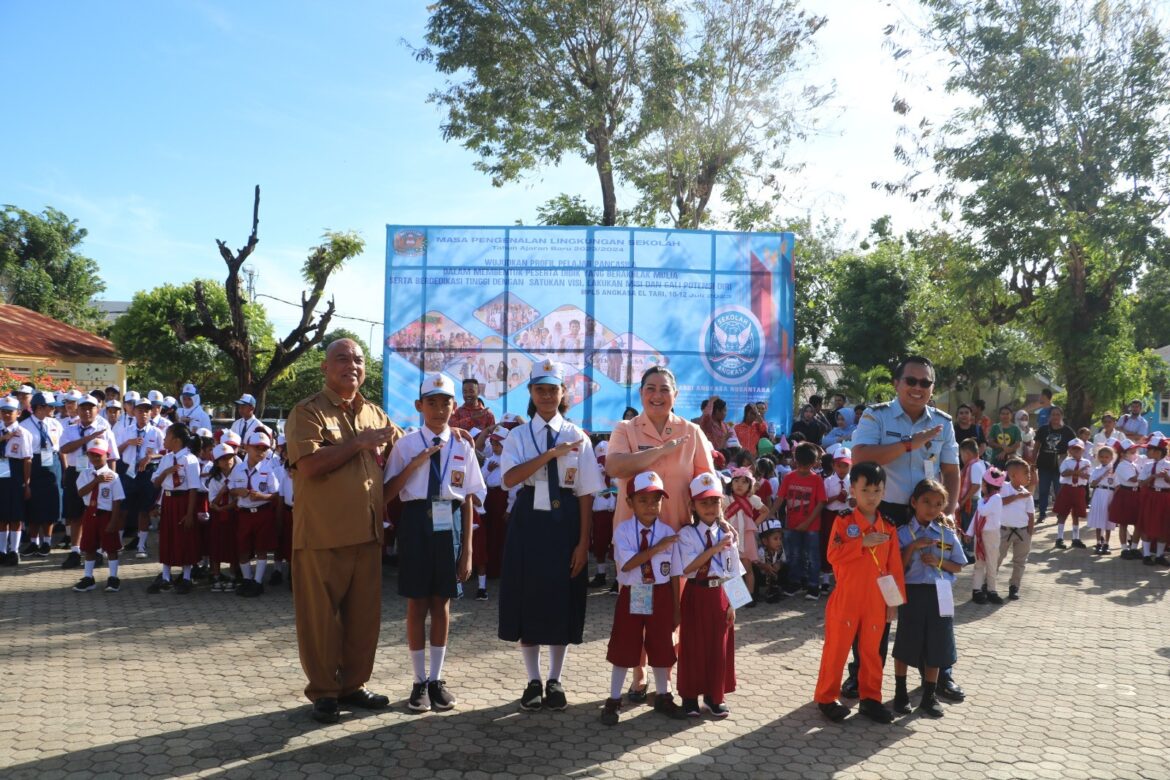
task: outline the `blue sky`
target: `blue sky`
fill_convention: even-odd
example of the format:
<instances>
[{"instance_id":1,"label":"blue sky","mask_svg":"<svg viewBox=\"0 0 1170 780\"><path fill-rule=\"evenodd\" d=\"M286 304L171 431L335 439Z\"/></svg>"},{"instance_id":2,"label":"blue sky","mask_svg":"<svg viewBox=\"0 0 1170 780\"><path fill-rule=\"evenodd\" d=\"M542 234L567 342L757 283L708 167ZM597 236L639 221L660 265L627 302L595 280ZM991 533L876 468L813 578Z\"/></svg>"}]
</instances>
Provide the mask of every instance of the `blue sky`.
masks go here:
<instances>
[{"instance_id":1,"label":"blue sky","mask_svg":"<svg viewBox=\"0 0 1170 780\"><path fill-rule=\"evenodd\" d=\"M382 318L385 223L508 224L534 221L536 206L561 191L598 201L596 177L582 161L571 161L499 190L472 168L473 156L439 137L440 112L425 97L442 83L430 67L416 62L401 41L421 42L426 18L425 2L174 2L24 3L0 1L0 65L9 76L0 138L6 157L0 180L0 201L36 211L50 205L63 210L90 231L83 250L99 262L109 298L127 300L138 290L203 276L221 279L226 273L213 239L242 246L250 227L252 186L261 184L260 244L253 258L257 292L299 301L299 266L324 229L357 229L367 241L367 250L330 283L340 314L377 321ZM929 211L870 189L870 181L900 174L891 154L900 122L889 106L896 91L936 119L947 112L937 69L924 54L908 58L917 75L907 80L881 46L881 29L914 7L912 0L820 0L806 5L829 16L809 77L822 84L834 79L838 93L816 136L789 153L806 166L789 187L792 214L836 217L863 235L872 218L890 212L899 228L929 223ZM282 336L299 310L263 299ZM380 342L381 327L334 320Z\"/></svg>"}]
</instances>

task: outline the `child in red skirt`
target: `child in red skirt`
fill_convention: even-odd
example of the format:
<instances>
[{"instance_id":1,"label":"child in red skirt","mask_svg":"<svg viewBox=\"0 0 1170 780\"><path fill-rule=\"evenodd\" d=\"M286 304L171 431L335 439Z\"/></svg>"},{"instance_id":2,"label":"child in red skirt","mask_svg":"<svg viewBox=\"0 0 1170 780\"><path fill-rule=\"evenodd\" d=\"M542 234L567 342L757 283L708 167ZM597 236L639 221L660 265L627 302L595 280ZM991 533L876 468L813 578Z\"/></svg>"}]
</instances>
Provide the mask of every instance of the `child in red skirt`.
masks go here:
<instances>
[{"instance_id":1,"label":"child in red skirt","mask_svg":"<svg viewBox=\"0 0 1170 780\"><path fill-rule=\"evenodd\" d=\"M235 592L238 596L255 597L264 593L264 577L269 553L277 550L276 510L275 503L279 496L280 484L273 460L267 457L271 444L269 436L260 430L250 433L244 443L245 459L237 463L228 477L228 488L237 501L237 552L243 580Z\"/></svg>"},{"instance_id":2,"label":"child in red skirt","mask_svg":"<svg viewBox=\"0 0 1170 780\"><path fill-rule=\"evenodd\" d=\"M199 460L190 449L199 447L199 441L184 423L174 423L168 427L164 439L165 454L151 481L161 489L161 513L159 525L159 559L162 567L160 573L147 589L149 595L172 589L172 566L182 567L182 578L174 586L174 592L184 595L190 593L193 587L191 578L192 568L199 560L199 533L196 524L196 512L200 495L197 489L201 485Z\"/></svg>"},{"instance_id":3,"label":"child in red skirt","mask_svg":"<svg viewBox=\"0 0 1170 780\"><path fill-rule=\"evenodd\" d=\"M724 702L725 695L736 689L734 662L734 627L735 613L721 585L723 581L743 574L739 553L731 533L721 522L722 491L719 476L707 473L698 475L689 485L693 522L679 531L679 553L686 581L681 600L678 688L686 715L699 718L701 712L698 699L702 696L706 708L717 718L727 717L731 712Z\"/></svg>"},{"instance_id":4,"label":"child in red skirt","mask_svg":"<svg viewBox=\"0 0 1170 780\"><path fill-rule=\"evenodd\" d=\"M481 472L487 491L483 502L482 513L477 516L478 527L474 528L472 536L473 565L478 577L477 600L484 601L488 599L487 578L498 578L507 518L508 492L502 488L503 471L500 467L503 443L509 435L509 429L499 426L488 437L490 452L481 467Z\"/></svg>"},{"instance_id":5,"label":"child in red skirt","mask_svg":"<svg viewBox=\"0 0 1170 780\"><path fill-rule=\"evenodd\" d=\"M723 516L735 532L741 565L749 592L755 596L756 592L753 563L758 560L757 525L768 512L764 503L755 493L755 476L750 468L732 468L728 495L723 497ZM754 600L745 605L745 608L756 606Z\"/></svg>"},{"instance_id":6,"label":"child in red skirt","mask_svg":"<svg viewBox=\"0 0 1170 780\"><path fill-rule=\"evenodd\" d=\"M606 587L607 559L613 558L612 544L614 533L613 521L617 498L613 479L605 474L606 489L593 496L591 539L591 551L596 563L596 572L590 583L590 587ZM595 447L595 453L599 465L604 472L608 441L602 440ZM619 577L615 577L615 588L619 585L618 581Z\"/></svg>"},{"instance_id":7,"label":"child in red skirt","mask_svg":"<svg viewBox=\"0 0 1170 780\"><path fill-rule=\"evenodd\" d=\"M72 589L77 593L95 590L94 569L99 548L104 549L108 556L109 572L105 592L116 592L120 591L119 567L120 533L123 519L122 508L125 497L123 486L116 474L107 464L108 452L106 441L100 437L87 445L86 452L90 467L79 473L77 484L78 495L86 505L82 518L81 548L85 558L84 575Z\"/></svg>"},{"instance_id":8,"label":"child in red skirt","mask_svg":"<svg viewBox=\"0 0 1170 780\"><path fill-rule=\"evenodd\" d=\"M237 526L235 503L227 484L228 478L236 463L235 451L230 445L218 444L212 452L212 465L206 476L206 483L209 502L210 526L210 540L209 553L212 583L211 592L234 592L241 580L236 541ZM233 576L229 577L221 573L224 562L228 564Z\"/></svg>"},{"instance_id":9,"label":"child in red skirt","mask_svg":"<svg viewBox=\"0 0 1170 780\"><path fill-rule=\"evenodd\" d=\"M1167 541L1170 537L1170 461L1166 460L1167 446L1164 436L1156 431L1146 442L1146 460L1139 472L1141 503L1139 519L1144 565L1170 565L1165 555Z\"/></svg>"},{"instance_id":10,"label":"child in red skirt","mask_svg":"<svg viewBox=\"0 0 1170 780\"><path fill-rule=\"evenodd\" d=\"M617 725L622 692L629 669L641 666L643 653L652 668L656 687L655 711L674 719L685 719L685 713L674 701L669 689L670 669L677 661L672 636L680 618L678 578L682 570L677 544L678 538L671 527L659 520L663 498L668 497L658 474L647 470L627 482L626 499L635 516L620 524L613 535L614 555L620 589L606 658L612 665L610 697L606 700L601 716L602 724Z\"/></svg>"},{"instance_id":11,"label":"child in red skirt","mask_svg":"<svg viewBox=\"0 0 1170 780\"><path fill-rule=\"evenodd\" d=\"M832 457L832 473L824 478L824 487L826 498L825 508L821 512L820 530L821 576L821 594L828 593L832 588L832 568L827 559L829 538L834 522L838 515L852 511L849 502L850 497L849 472L852 465L851 450L842 446L836 449Z\"/></svg>"},{"instance_id":12,"label":"child in red skirt","mask_svg":"<svg viewBox=\"0 0 1170 780\"><path fill-rule=\"evenodd\" d=\"M1117 526L1122 549L1121 557L1128 559L1142 556L1137 547L1140 531L1137 526L1140 514L1139 477L1139 468L1134 464L1138 453L1136 444L1124 439L1115 445L1119 455L1113 468L1114 484L1114 497L1109 508L1109 521ZM1128 529L1131 525L1136 527L1133 536L1128 536Z\"/></svg>"},{"instance_id":13,"label":"child in red skirt","mask_svg":"<svg viewBox=\"0 0 1170 780\"><path fill-rule=\"evenodd\" d=\"M1067 443L1067 456L1062 462L1059 468L1059 478L1060 488L1054 503L1054 513L1057 518L1057 537L1056 548L1065 549L1064 537L1067 517L1072 516L1072 546L1082 548L1086 547L1080 539L1080 522L1087 518L1088 511L1085 487L1088 483L1092 466L1088 459L1083 457L1085 442L1077 437Z\"/></svg>"}]
</instances>

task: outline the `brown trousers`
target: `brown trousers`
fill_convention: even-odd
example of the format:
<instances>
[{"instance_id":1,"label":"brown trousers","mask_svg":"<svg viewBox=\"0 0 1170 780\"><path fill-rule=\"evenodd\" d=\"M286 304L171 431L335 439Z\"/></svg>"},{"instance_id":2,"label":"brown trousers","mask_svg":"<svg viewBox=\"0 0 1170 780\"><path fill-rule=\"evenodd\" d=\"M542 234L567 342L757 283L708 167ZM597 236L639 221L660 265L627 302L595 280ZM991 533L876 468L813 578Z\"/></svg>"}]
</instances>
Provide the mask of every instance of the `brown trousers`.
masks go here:
<instances>
[{"instance_id":1,"label":"brown trousers","mask_svg":"<svg viewBox=\"0 0 1170 780\"><path fill-rule=\"evenodd\" d=\"M381 546L376 540L361 544L331 549L298 549L293 552L293 587L297 640L302 667L308 679L305 694L311 702L321 698L336 698L358 690L369 680L373 668L381 621Z\"/></svg>"}]
</instances>

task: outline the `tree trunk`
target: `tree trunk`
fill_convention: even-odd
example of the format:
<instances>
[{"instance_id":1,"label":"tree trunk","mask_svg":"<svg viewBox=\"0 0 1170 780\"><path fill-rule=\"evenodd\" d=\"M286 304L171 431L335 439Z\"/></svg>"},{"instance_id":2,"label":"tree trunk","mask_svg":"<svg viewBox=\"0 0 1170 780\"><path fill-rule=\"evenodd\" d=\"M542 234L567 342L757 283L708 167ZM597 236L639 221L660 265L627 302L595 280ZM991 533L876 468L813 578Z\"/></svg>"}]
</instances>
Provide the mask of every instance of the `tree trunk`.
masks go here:
<instances>
[{"instance_id":1,"label":"tree trunk","mask_svg":"<svg viewBox=\"0 0 1170 780\"><path fill-rule=\"evenodd\" d=\"M601 185L603 211L602 226L615 226L617 217L616 197L610 148L610 139L607 130L603 125L588 130L586 136L594 148L595 164Z\"/></svg>"}]
</instances>

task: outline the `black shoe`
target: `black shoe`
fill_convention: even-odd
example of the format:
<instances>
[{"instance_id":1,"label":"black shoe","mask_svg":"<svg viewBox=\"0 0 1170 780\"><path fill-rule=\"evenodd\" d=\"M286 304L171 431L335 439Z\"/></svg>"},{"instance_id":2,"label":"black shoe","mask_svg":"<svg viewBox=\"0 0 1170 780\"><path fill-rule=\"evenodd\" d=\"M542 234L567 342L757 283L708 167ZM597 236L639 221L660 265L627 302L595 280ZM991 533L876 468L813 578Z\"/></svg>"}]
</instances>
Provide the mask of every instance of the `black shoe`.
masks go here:
<instances>
[{"instance_id":1,"label":"black shoe","mask_svg":"<svg viewBox=\"0 0 1170 780\"><path fill-rule=\"evenodd\" d=\"M62 538L62 541L57 544L57 549L69 550L72 546L70 537L67 535Z\"/></svg>"},{"instance_id":2,"label":"black shoe","mask_svg":"<svg viewBox=\"0 0 1170 780\"><path fill-rule=\"evenodd\" d=\"M1155 558L1155 564L1162 566L1170 566L1170 559L1163 555Z\"/></svg>"},{"instance_id":3,"label":"black shoe","mask_svg":"<svg viewBox=\"0 0 1170 780\"><path fill-rule=\"evenodd\" d=\"M986 604L988 600L988 594L982 590L975 590L972 595L972 602L979 605Z\"/></svg>"},{"instance_id":4,"label":"black shoe","mask_svg":"<svg viewBox=\"0 0 1170 780\"><path fill-rule=\"evenodd\" d=\"M771 591L765 598L765 603L770 604L777 604L782 598L782 594L778 591Z\"/></svg>"},{"instance_id":5,"label":"black shoe","mask_svg":"<svg viewBox=\"0 0 1170 780\"><path fill-rule=\"evenodd\" d=\"M267 586L279 586L284 582L283 572L279 569L274 569L268 577Z\"/></svg>"},{"instance_id":6,"label":"black shoe","mask_svg":"<svg viewBox=\"0 0 1170 780\"><path fill-rule=\"evenodd\" d=\"M1019 600L1019 590L1018 586L1009 586L1009 592L1008 599L1014 601Z\"/></svg>"},{"instance_id":7,"label":"black shoe","mask_svg":"<svg viewBox=\"0 0 1170 780\"><path fill-rule=\"evenodd\" d=\"M86 592L96 590L96 580L91 576L85 576L78 581L78 583L73 586L72 590L75 592Z\"/></svg>"},{"instance_id":8,"label":"black shoe","mask_svg":"<svg viewBox=\"0 0 1170 780\"><path fill-rule=\"evenodd\" d=\"M612 595L619 595L619 586L615 579L615 581L609 587L608 593Z\"/></svg>"},{"instance_id":9,"label":"black shoe","mask_svg":"<svg viewBox=\"0 0 1170 780\"><path fill-rule=\"evenodd\" d=\"M1120 557L1124 559L1130 560L1141 557L1140 550L1131 548L1129 549L1123 549Z\"/></svg>"},{"instance_id":10,"label":"black shoe","mask_svg":"<svg viewBox=\"0 0 1170 780\"><path fill-rule=\"evenodd\" d=\"M1112 552L1111 548L1106 544L1100 545L1100 555L1110 555Z\"/></svg>"},{"instance_id":11,"label":"black shoe","mask_svg":"<svg viewBox=\"0 0 1170 780\"><path fill-rule=\"evenodd\" d=\"M609 726L617 725L619 721L619 712L621 703L621 699L611 699L607 698L600 716L600 720L602 724ZM687 717L684 713L683 718Z\"/></svg>"},{"instance_id":12,"label":"black shoe","mask_svg":"<svg viewBox=\"0 0 1170 780\"><path fill-rule=\"evenodd\" d=\"M838 700L830 703L818 703L818 708L825 717L832 722L838 723L844 720L849 715L850 710L843 705Z\"/></svg>"},{"instance_id":13,"label":"black shoe","mask_svg":"<svg viewBox=\"0 0 1170 780\"><path fill-rule=\"evenodd\" d=\"M909 695L899 691L895 696L892 703L892 709L895 714L906 715L911 714L913 710L910 705L910 700Z\"/></svg>"},{"instance_id":14,"label":"black shoe","mask_svg":"<svg viewBox=\"0 0 1170 780\"><path fill-rule=\"evenodd\" d=\"M181 578L176 582L174 584L174 590L177 595L185 595L190 594L194 587L192 581L186 578Z\"/></svg>"},{"instance_id":15,"label":"black shoe","mask_svg":"<svg viewBox=\"0 0 1170 780\"><path fill-rule=\"evenodd\" d=\"M1085 543L1078 538L1071 541L1071 546L1074 548L1083 549L1087 549Z\"/></svg>"},{"instance_id":16,"label":"black shoe","mask_svg":"<svg viewBox=\"0 0 1170 780\"><path fill-rule=\"evenodd\" d=\"M531 680L526 687L520 700L520 709L527 711L537 711L543 708L543 686L539 680Z\"/></svg>"},{"instance_id":17,"label":"black shoe","mask_svg":"<svg viewBox=\"0 0 1170 780\"><path fill-rule=\"evenodd\" d=\"M940 679L937 684L937 695L951 702L960 703L965 700L965 691L951 679Z\"/></svg>"},{"instance_id":18,"label":"black shoe","mask_svg":"<svg viewBox=\"0 0 1170 780\"><path fill-rule=\"evenodd\" d=\"M333 698L322 698L313 702L311 713L311 717L317 722L327 724L337 723L340 718L340 711L338 700Z\"/></svg>"},{"instance_id":19,"label":"black shoe","mask_svg":"<svg viewBox=\"0 0 1170 780\"><path fill-rule=\"evenodd\" d=\"M123 540L123 545L121 550L125 552L133 552L137 550L137 538L131 538Z\"/></svg>"},{"instance_id":20,"label":"black shoe","mask_svg":"<svg viewBox=\"0 0 1170 780\"><path fill-rule=\"evenodd\" d=\"M932 696L928 697L924 694L922 700L915 711L932 718L941 718L945 714L943 709L936 698Z\"/></svg>"},{"instance_id":21,"label":"black shoe","mask_svg":"<svg viewBox=\"0 0 1170 780\"><path fill-rule=\"evenodd\" d=\"M857 679L851 676L846 679L841 688L841 696L846 698L855 699L859 697L858 683Z\"/></svg>"},{"instance_id":22,"label":"black shoe","mask_svg":"<svg viewBox=\"0 0 1170 780\"><path fill-rule=\"evenodd\" d=\"M411 711L418 712L426 712L431 710L431 704L427 692L428 685L424 682L420 683L417 682L413 684L411 694L408 700L408 707Z\"/></svg>"},{"instance_id":23,"label":"black shoe","mask_svg":"<svg viewBox=\"0 0 1170 780\"><path fill-rule=\"evenodd\" d=\"M1142 560L1143 565L1150 566L1155 565L1155 560L1154 556L1150 555L1145 555Z\"/></svg>"},{"instance_id":24,"label":"black shoe","mask_svg":"<svg viewBox=\"0 0 1170 780\"><path fill-rule=\"evenodd\" d=\"M653 707L654 711L662 714L671 719L679 720L683 720L688 717L686 711L674 701L672 694L668 693L662 693L656 695L655 703Z\"/></svg>"},{"instance_id":25,"label":"black shoe","mask_svg":"<svg viewBox=\"0 0 1170 780\"><path fill-rule=\"evenodd\" d=\"M819 587L813 587L807 589L805 595L805 600L814 601L818 601L820 596L820 591Z\"/></svg>"},{"instance_id":26,"label":"black shoe","mask_svg":"<svg viewBox=\"0 0 1170 780\"><path fill-rule=\"evenodd\" d=\"M713 716L720 719L728 717L730 713L729 708L723 703L716 704L711 702L709 697L704 696L704 705Z\"/></svg>"},{"instance_id":27,"label":"black shoe","mask_svg":"<svg viewBox=\"0 0 1170 780\"><path fill-rule=\"evenodd\" d=\"M444 711L452 709L457 703L456 698L446 689L444 680L432 680L428 682L428 697L431 703L432 708L438 711Z\"/></svg>"},{"instance_id":28,"label":"black shoe","mask_svg":"<svg viewBox=\"0 0 1170 780\"><path fill-rule=\"evenodd\" d=\"M476 601L488 601L488 591L484 588L480 588L477 590Z\"/></svg>"},{"instance_id":29,"label":"black shoe","mask_svg":"<svg viewBox=\"0 0 1170 780\"><path fill-rule=\"evenodd\" d=\"M626 699L631 703L640 704L646 702L648 698L648 685L644 683L640 689L636 689L631 686L626 693Z\"/></svg>"},{"instance_id":30,"label":"black shoe","mask_svg":"<svg viewBox=\"0 0 1170 780\"><path fill-rule=\"evenodd\" d=\"M104 591L109 593L120 592L120 578L113 576L107 578L107 582Z\"/></svg>"},{"instance_id":31,"label":"black shoe","mask_svg":"<svg viewBox=\"0 0 1170 780\"><path fill-rule=\"evenodd\" d=\"M859 712L863 715L877 723L888 724L893 722L894 718L894 714L879 701L871 699L861 699L859 706Z\"/></svg>"},{"instance_id":32,"label":"black shoe","mask_svg":"<svg viewBox=\"0 0 1170 780\"><path fill-rule=\"evenodd\" d=\"M38 549L38 545L32 541L26 541L20 549L20 553L22 557L29 557L35 554Z\"/></svg>"},{"instance_id":33,"label":"black shoe","mask_svg":"<svg viewBox=\"0 0 1170 780\"><path fill-rule=\"evenodd\" d=\"M10 551L4 554L4 565L9 566L17 566L20 562L20 554L16 551Z\"/></svg>"},{"instance_id":34,"label":"black shoe","mask_svg":"<svg viewBox=\"0 0 1170 780\"><path fill-rule=\"evenodd\" d=\"M602 573L598 573L589 581L589 587L597 588L606 587L606 576Z\"/></svg>"},{"instance_id":35,"label":"black shoe","mask_svg":"<svg viewBox=\"0 0 1170 780\"><path fill-rule=\"evenodd\" d=\"M1055 549L1068 549L1063 539L1057 539L1054 546Z\"/></svg>"},{"instance_id":36,"label":"black shoe","mask_svg":"<svg viewBox=\"0 0 1170 780\"><path fill-rule=\"evenodd\" d=\"M364 687L338 698L338 703L353 707L374 710L385 709L389 704L389 698L384 695L374 693Z\"/></svg>"},{"instance_id":37,"label":"black shoe","mask_svg":"<svg viewBox=\"0 0 1170 780\"><path fill-rule=\"evenodd\" d=\"M567 705L567 701L563 687L559 681L554 679L551 679L546 682L544 704L545 708L560 711L566 710Z\"/></svg>"},{"instance_id":38,"label":"black shoe","mask_svg":"<svg viewBox=\"0 0 1170 780\"><path fill-rule=\"evenodd\" d=\"M987 592L987 600L989 604L996 605L1001 605L1004 603L1004 599L995 591Z\"/></svg>"},{"instance_id":39,"label":"black shoe","mask_svg":"<svg viewBox=\"0 0 1170 780\"><path fill-rule=\"evenodd\" d=\"M696 718L701 717L701 710L697 698L692 698L688 699L684 698L682 701L682 708L688 718Z\"/></svg>"},{"instance_id":40,"label":"black shoe","mask_svg":"<svg viewBox=\"0 0 1170 780\"><path fill-rule=\"evenodd\" d=\"M252 579L245 579L236 591L236 595L249 598L261 596L264 591L264 586Z\"/></svg>"},{"instance_id":41,"label":"black shoe","mask_svg":"<svg viewBox=\"0 0 1170 780\"><path fill-rule=\"evenodd\" d=\"M754 598L742 607L744 609L757 607L758 602Z\"/></svg>"},{"instance_id":42,"label":"black shoe","mask_svg":"<svg viewBox=\"0 0 1170 780\"><path fill-rule=\"evenodd\" d=\"M46 541L42 541L40 545L39 549L37 553L38 557L48 557L51 551L51 544Z\"/></svg>"},{"instance_id":43,"label":"black shoe","mask_svg":"<svg viewBox=\"0 0 1170 780\"><path fill-rule=\"evenodd\" d=\"M71 550L61 564L61 569L72 569L81 568L82 562L80 553L76 551Z\"/></svg>"}]
</instances>

